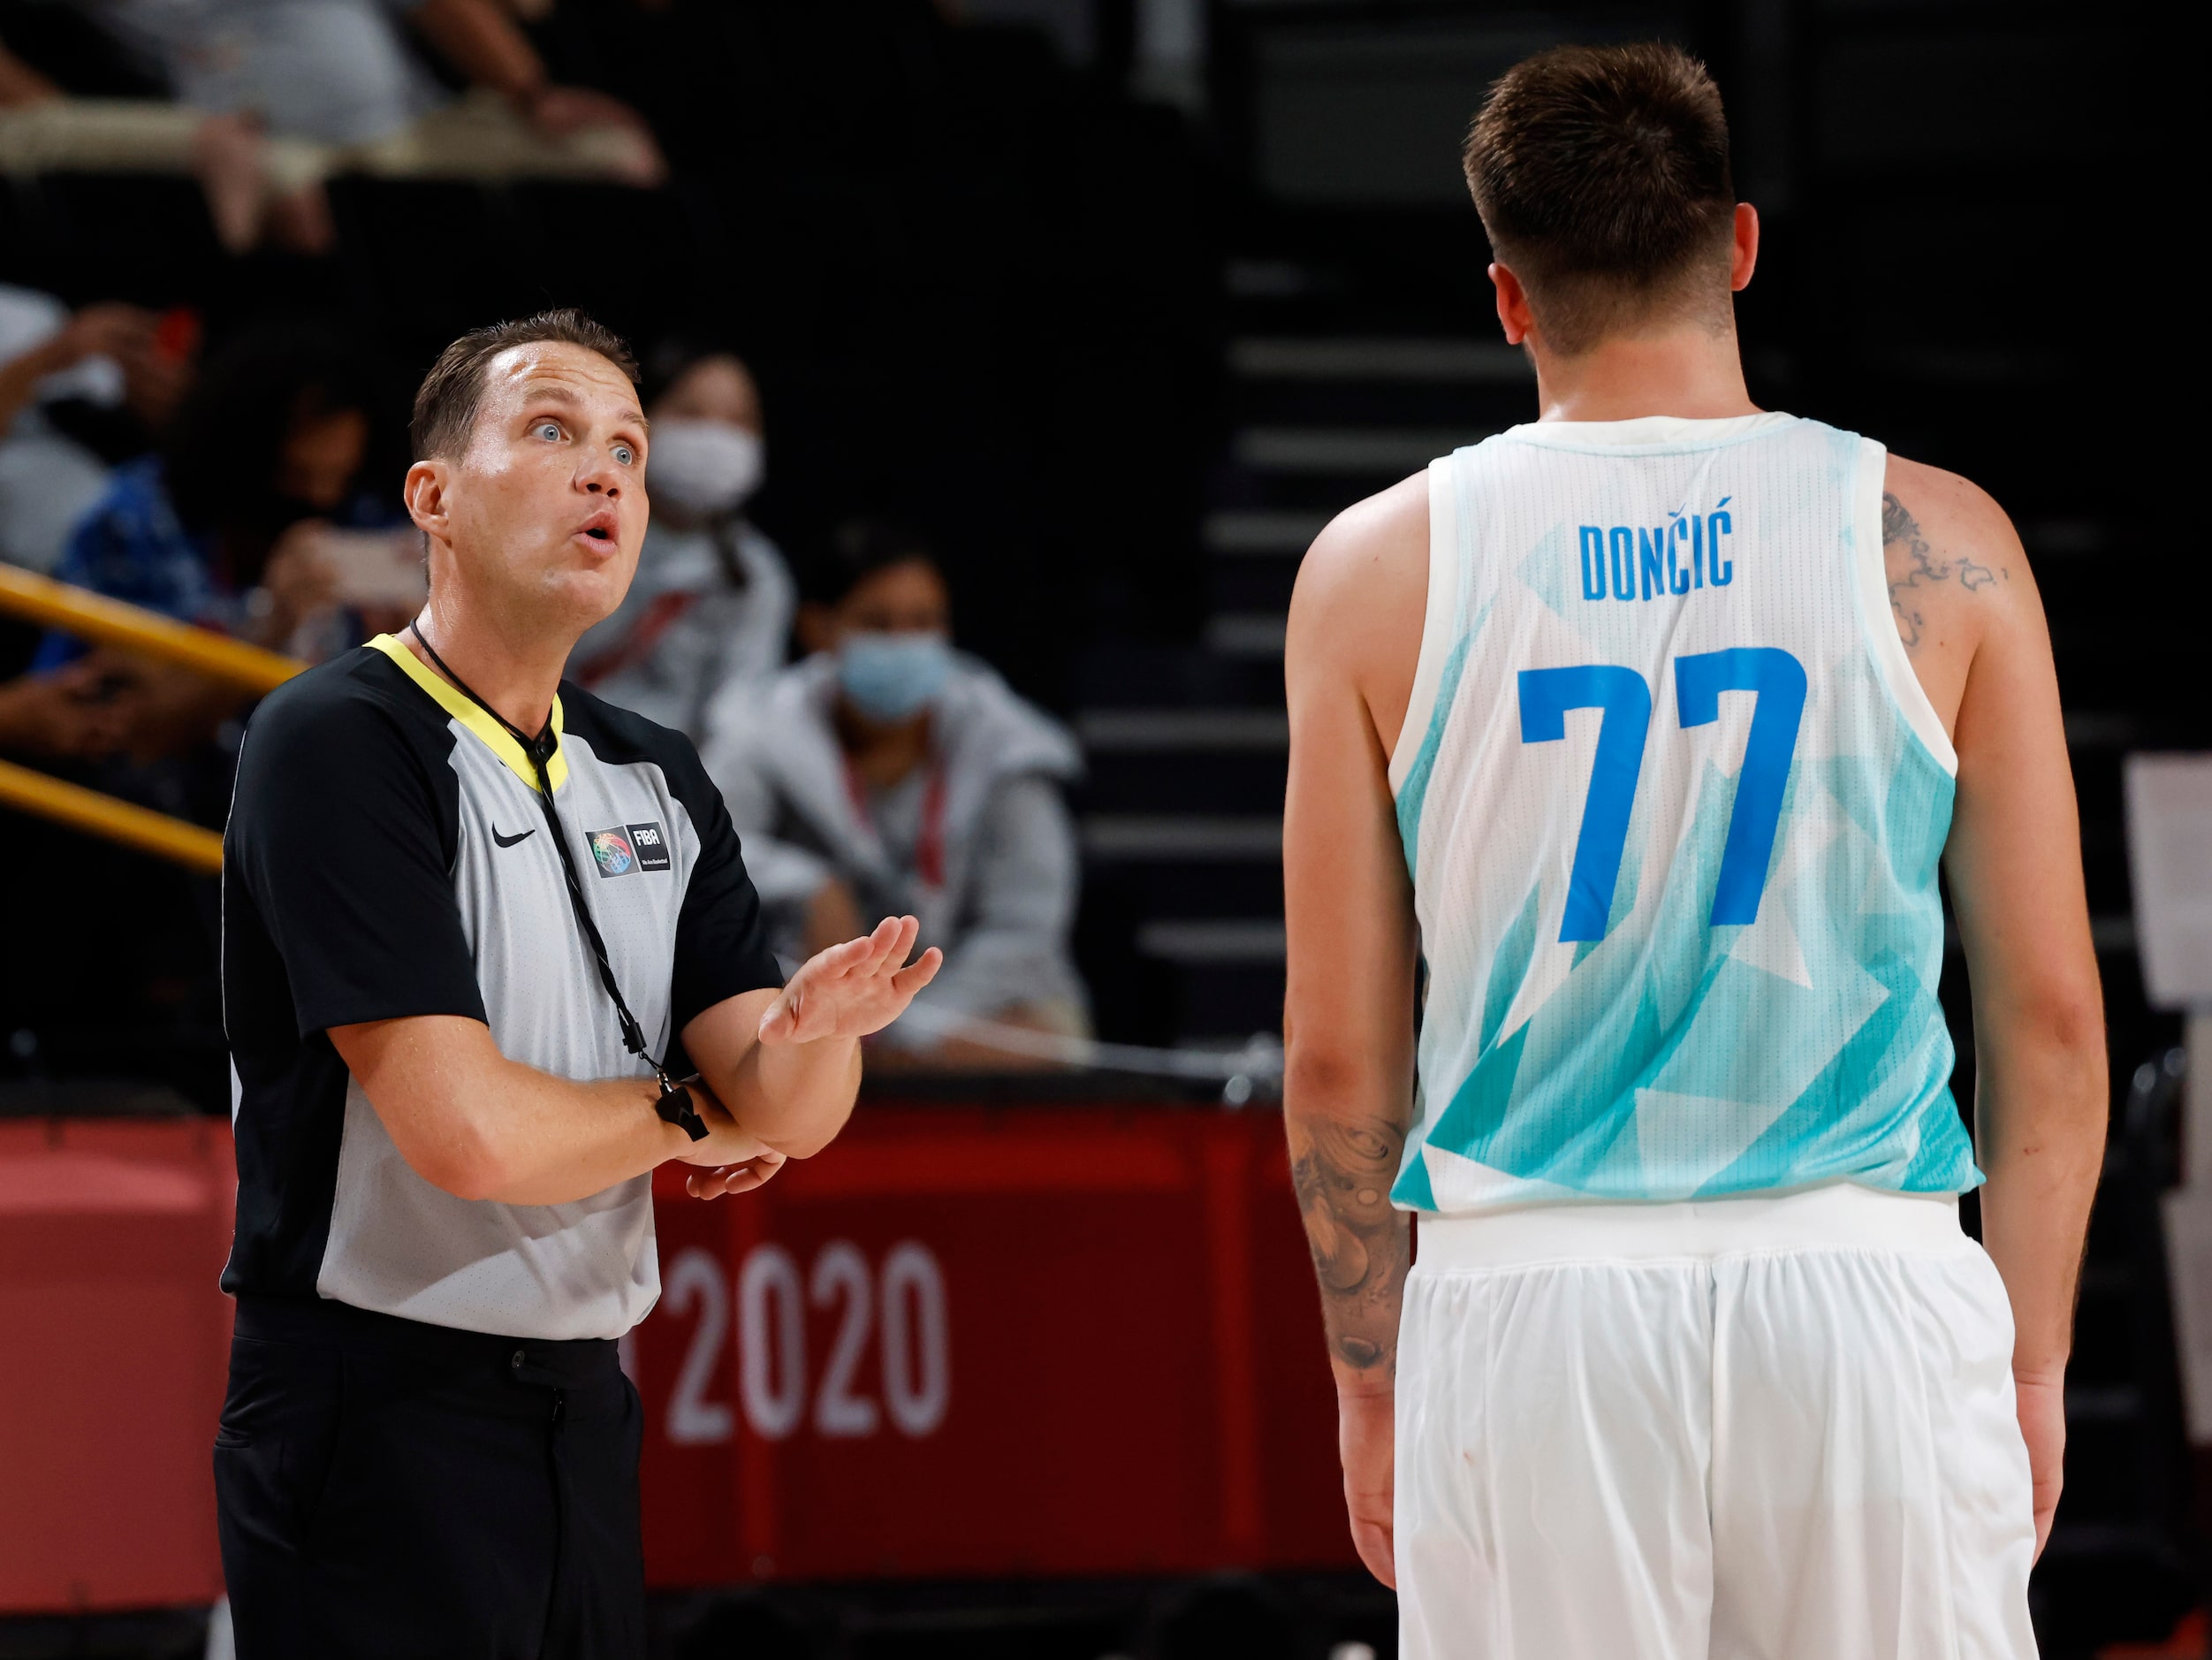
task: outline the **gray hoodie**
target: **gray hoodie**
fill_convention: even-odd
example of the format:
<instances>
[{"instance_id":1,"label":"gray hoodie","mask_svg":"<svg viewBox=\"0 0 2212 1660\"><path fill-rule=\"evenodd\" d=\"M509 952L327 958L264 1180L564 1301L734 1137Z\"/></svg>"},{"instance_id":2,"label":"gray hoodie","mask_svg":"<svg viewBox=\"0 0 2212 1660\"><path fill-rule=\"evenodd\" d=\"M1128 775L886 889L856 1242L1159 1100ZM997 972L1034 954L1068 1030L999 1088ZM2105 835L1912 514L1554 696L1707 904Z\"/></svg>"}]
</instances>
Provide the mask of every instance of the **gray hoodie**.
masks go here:
<instances>
[{"instance_id":1,"label":"gray hoodie","mask_svg":"<svg viewBox=\"0 0 2212 1660\"><path fill-rule=\"evenodd\" d=\"M1081 1011L1086 1000L1068 948L1080 882L1076 835L1059 788L1081 772L1080 752L1068 732L1017 695L984 663L962 653L931 708L934 760L893 790L857 799L831 720L836 697L836 660L820 653L763 681L730 682L710 703L701 754L743 841L744 858L787 956L795 955L796 924L809 897L833 873L850 884L867 919L910 912L921 920L920 943L945 948L946 965L917 1001L946 1013L984 1017L1022 1005ZM924 819L934 818L941 834L940 880L925 879Z\"/></svg>"}]
</instances>

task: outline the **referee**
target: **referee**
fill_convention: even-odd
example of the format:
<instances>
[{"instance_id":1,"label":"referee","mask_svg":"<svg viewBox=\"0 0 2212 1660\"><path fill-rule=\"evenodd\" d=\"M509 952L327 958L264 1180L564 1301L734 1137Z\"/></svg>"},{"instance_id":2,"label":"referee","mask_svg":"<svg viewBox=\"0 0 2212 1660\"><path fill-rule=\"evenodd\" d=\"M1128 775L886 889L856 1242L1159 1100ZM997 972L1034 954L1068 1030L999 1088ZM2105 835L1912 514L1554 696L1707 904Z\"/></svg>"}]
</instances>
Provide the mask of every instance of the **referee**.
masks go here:
<instances>
[{"instance_id":1,"label":"referee","mask_svg":"<svg viewBox=\"0 0 2212 1660\"><path fill-rule=\"evenodd\" d=\"M646 1651L637 1480L642 1414L615 1349L658 1295L650 1171L681 1159L696 1198L742 1192L830 1141L853 1107L862 1038L893 1020L942 960L934 949L903 968L917 925L907 917L811 959L783 986L728 816L686 739L560 681L574 641L621 601L646 528L649 434L622 342L567 310L474 331L446 349L417 392L406 500L429 545L429 599L414 624L293 680L262 703L246 737L225 845L223 980L236 1079L237 1227L223 1286L238 1299L229 1388L214 1451L221 1545L241 1660L281 1656L635 1656Z\"/></svg>"}]
</instances>

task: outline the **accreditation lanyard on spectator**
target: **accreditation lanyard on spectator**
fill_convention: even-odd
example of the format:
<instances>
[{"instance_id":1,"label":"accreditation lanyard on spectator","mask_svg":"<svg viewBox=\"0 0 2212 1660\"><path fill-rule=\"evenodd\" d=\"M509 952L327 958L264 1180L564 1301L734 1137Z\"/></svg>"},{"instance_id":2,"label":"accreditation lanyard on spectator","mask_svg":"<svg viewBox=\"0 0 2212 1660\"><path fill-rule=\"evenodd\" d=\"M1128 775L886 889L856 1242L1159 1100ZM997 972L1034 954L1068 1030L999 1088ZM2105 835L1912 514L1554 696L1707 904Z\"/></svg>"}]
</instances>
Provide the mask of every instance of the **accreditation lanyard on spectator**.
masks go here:
<instances>
[{"instance_id":1,"label":"accreditation lanyard on spectator","mask_svg":"<svg viewBox=\"0 0 2212 1660\"><path fill-rule=\"evenodd\" d=\"M650 1050L641 1026L619 987L603 936L589 910L555 803L549 763L559 744L550 715L543 729L533 738L505 718L448 666L414 622L407 626L435 666L451 683L513 738L531 762L536 772L540 804L559 857L574 915L595 958L602 984L613 1006L626 1049L646 1061L661 1090L655 1109L665 1121L680 1125L695 1142L708 1133L685 1086L698 1076L675 1080Z\"/></svg>"},{"instance_id":2,"label":"accreditation lanyard on spectator","mask_svg":"<svg viewBox=\"0 0 2212 1660\"><path fill-rule=\"evenodd\" d=\"M915 871L923 886L933 893L943 889L946 874L946 786L944 767L932 758L924 788L920 822L915 847ZM870 808L868 786L848 756L843 758L844 775L849 800L863 826L873 831L876 826Z\"/></svg>"}]
</instances>

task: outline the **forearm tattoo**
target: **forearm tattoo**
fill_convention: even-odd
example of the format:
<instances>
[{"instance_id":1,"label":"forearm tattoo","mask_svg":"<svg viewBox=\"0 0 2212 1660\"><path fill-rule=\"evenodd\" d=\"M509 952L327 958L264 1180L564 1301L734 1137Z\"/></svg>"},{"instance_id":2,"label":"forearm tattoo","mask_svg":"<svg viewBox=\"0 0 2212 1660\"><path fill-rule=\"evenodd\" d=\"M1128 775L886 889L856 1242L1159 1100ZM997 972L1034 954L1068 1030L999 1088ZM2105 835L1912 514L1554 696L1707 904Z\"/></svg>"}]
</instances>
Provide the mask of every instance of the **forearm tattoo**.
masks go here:
<instances>
[{"instance_id":1,"label":"forearm tattoo","mask_svg":"<svg viewBox=\"0 0 2212 1660\"><path fill-rule=\"evenodd\" d=\"M1352 1124L1326 1118L1292 1121L1289 1132L1293 1179L1322 1292L1325 1322L1333 1354L1349 1367L1365 1372L1382 1367L1394 1375L1402 1287L1410 1260L1408 1217L1392 1207L1388 1196L1404 1144L1404 1129L1380 1118Z\"/></svg>"},{"instance_id":2,"label":"forearm tattoo","mask_svg":"<svg viewBox=\"0 0 2212 1660\"><path fill-rule=\"evenodd\" d=\"M1882 529L1889 590L1900 636L1909 651L1919 649L1927 628L1920 606L1919 591L1952 579L1968 591L1977 591L2009 579L2010 574L1964 556L1941 557L1932 549L1917 521L1895 494L1883 493Z\"/></svg>"}]
</instances>

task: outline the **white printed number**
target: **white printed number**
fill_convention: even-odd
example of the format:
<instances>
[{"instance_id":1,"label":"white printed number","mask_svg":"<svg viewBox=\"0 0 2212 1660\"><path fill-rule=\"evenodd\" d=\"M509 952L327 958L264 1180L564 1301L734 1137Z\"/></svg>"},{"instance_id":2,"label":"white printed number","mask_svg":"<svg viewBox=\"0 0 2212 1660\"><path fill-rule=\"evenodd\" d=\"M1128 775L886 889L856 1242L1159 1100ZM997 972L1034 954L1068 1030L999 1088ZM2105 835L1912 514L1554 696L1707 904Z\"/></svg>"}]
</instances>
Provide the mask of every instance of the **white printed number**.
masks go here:
<instances>
[{"instance_id":1,"label":"white printed number","mask_svg":"<svg viewBox=\"0 0 2212 1660\"><path fill-rule=\"evenodd\" d=\"M827 1438L861 1438L878 1434L884 1416L907 1437L924 1438L941 1427L949 1404L949 1335L944 1277L933 1253L917 1241L901 1242L887 1253L879 1275L871 1275L864 1254L850 1241L834 1240L821 1247L806 1275L785 1247L765 1243L747 1253L736 1283L739 1393L748 1424L763 1438L777 1442L793 1435L808 1415L805 1307L837 1312L834 1333L811 1405L815 1432ZM704 1397L717 1358L730 1334L729 1294L714 1254L696 1245L677 1253L666 1278L670 1312L681 1315L697 1307L698 1319L670 1398L666 1430L671 1442L683 1446L726 1443L735 1429L732 1407ZM872 1325L879 1334L881 1404L866 1393L860 1375Z\"/></svg>"}]
</instances>

